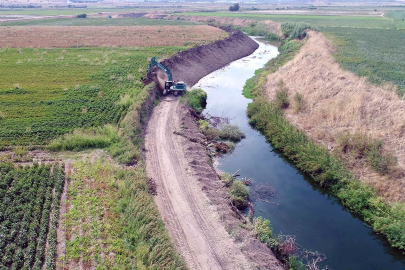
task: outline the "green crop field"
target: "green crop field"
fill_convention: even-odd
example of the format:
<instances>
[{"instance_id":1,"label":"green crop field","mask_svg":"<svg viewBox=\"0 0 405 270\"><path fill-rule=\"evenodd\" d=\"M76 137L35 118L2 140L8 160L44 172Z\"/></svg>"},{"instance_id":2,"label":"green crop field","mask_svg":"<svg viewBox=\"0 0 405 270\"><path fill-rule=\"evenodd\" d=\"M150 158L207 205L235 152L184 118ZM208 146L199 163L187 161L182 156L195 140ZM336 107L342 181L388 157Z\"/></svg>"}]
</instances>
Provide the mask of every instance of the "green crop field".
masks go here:
<instances>
[{"instance_id":1,"label":"green crop field","mask_svg":"<svg viewBox=\"0 0 405 270\"><path fill-rule=\"evenodd\" d=\"M0 50L0 147L12 145L43 145L58 136L69 132L78 127L99 126L108 123L116 123L124 116L131 101L143 87L141 80L146 73L149 59L155 55L159 58L164 55L168 56L185 48L181 47L163 47L161 48L77 48L55 49L18 49L4 48Z\"/></svg>"},{"instance_id":2,"label":"green crop field","mask_svg":"<svg viewBox=\"0 0 405 270\"><path fill-rule=\"evenodd\" d=\"M185 15L195 15L218 16L245 18L259 20L271 20L282 23L289 22L307 23L316 27L327 35L333 42L337 49L335 56L337 60L342 67L351 71L360 76L367 76L370 82L377 84L387 82L393 83L399 87L398 93L403 96L405 88L405 8L400 9L398 7L395 11L387 11L383 17L377 16L352 16L298 15L272 15L245 13L182 13Z\"/></svg>"},{"instance_id":3,"label":"green crop field","mask_svg":"<svg viewBox=\"0 0 405 270\"><path fill-rule=\"evenodd\" d=\"M35 164L31 167L20 168L4 163L0 163L0 213L0 269L43 269L45 263L45 269L55 269L56 241L56 231L59 213L60 198L62 193L65 180L63 167L53 166L52 171L49 165L43 165L39 166Z\"/></svg>"},{"instance_id":4,"label":"green crop field","mask_svg":"<svg viewBox=\"0 0 405 270\"><path fill-rule=\"evenodd\" d=\"M184 21L171 21L154 19L150 19L139 17L141 18L88 18L84 19L78 18L60 18L48 19L25 21L19 21L3 23L0 23L0 26L23 26L27 25L34 26L128 26L137 25L141 26L146 25L195 25L196 23Z\"/></svg>"},{"instance_id":5,"label":"green crop field","mask_svg":"<svg viewBox=\"0 0 405 270\"><path fill-rule=\"evenodd\" d=\"M378 84L388 81L393 83L399 86L399 94L403 95L405 88L405 30L387 29L365 29L353 28L349 29L333 28L325 28L324 30L332 40L337 47L337 51L335 57L342 67L351 71L360 76L367 76L370 82Z\"/></svg>"},{"instance_id":6,"label":"green crop field","mask_svg":"<svg viewBox=\"0 0 405 270\"><path fill-rule=\"evenodd\" d=\"M67 8L61 8L57 9L57 8L48 9L44 8L28 8L24 9L22 8L4 9L0 9L0 15L22 15L43 16L47 16L70 15L76 15L85 13L88 14L98 13L105 12L141 12L143 9L135 8L136 9L123 7L124 8L71 8L65 9Z\"/></svg>"}]
</instances>

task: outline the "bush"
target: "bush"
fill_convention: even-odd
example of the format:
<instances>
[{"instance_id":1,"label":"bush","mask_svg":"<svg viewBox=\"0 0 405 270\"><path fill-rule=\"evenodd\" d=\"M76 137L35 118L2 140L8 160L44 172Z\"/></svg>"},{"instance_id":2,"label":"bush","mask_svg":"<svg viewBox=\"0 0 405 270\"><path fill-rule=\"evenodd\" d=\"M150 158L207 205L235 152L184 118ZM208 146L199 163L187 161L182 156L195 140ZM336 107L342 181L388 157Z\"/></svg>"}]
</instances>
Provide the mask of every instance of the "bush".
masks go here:
<instances>
[{"instance_id":1,"label":"bush","mask_svg":"<svg viewBox=\"0 0 405 270\"><path fill-rule=\"evenodd\" d=\"M285 37L286 38L290 40L293 39L302 39L306 37L306 29L312 29L310 25L309 24L301 23L289 22L285 22L287 23L282 23L281 28L282 32Z\"/></svg>"},{"instance_id":2,"label":"bush","mask_svg":"<svg viewBox=\"0 0 405 270\"><path fill-rule=\"evenodd\" d=\"M227 187L231 186L234 180L233 176L231 174L224 172L226 173L221 174L220 176L221 180L225 182Z\"/></svg>"},{"instance_id":3,"label":"bush","mask_svg":"<svg viewBox=\"0 0 405 270\"><path fill-rule=\"evenodd\" d=\"M80 14L76 16L78 17L76 18L87 18L87 14Z\"/></svg>"},{"instance_id":4,"label":"bush","mask_svg":"<svg viewBox=\"0 0 405 270\"><path fill-rule=\"evenodd\" d=\"M242 132L238 126L229 124L224 124L219 127L218 134L219 138L223 140L229 140L237 142L244 138L246 138L246 135Z\"/></svg>"},{"instance_id":5,"label":"bush","mask_svg":"<svg viewBox=\"0 0 405 270\"><path fill-rule=\"evenodd\" d=\"M237 181L233 181L233 182L230 188L231 198L231 199L235 206L239 209L243 209L247 206L248 202L249 194L249 190L242 181L238 180Z\"/></svg>"},{"instance_id":6,"label":"bush","mask_svg":"<svg viewBox=\"0 0 405 270\"><path fill-rule=\"evenodd\" d=\"M298 113L303 108L303 104L304 102L302 94L301 94L297 92L296 91L296 95L295 93L293 100L294 98L294 109L295 113Z\"/></svg>"},{"instance_id":7,"label":"bush","mask_svg":"<svg viewBox=\"0 0 405 270\"><path fill-rule=\"evenodd\" d=\"M235 3L235 4L229 7L229 11L239 11L240 7L238 3Z\"/></svg>"},{"instance_id":8,"label":"bush","mask_svg":"<svg viewBox=\"0 0 405 270\"><path fill-rule=\"evenodd\" d=\"M254 233L257 238L260 242L265 243L270 247L271 247L273 241L272 234L272 230L270 221L261 217L259 217L254 219L253 223L254 227Z\"/></svg>"},{"instance_id":9,"label":"bush","mask_svg":"<svg viewBox=\"0 0 405 270\"><path fill-rule=\"evenodd\" d=\"M288 89L285 85L284 81L282 80L280 80L278 84L278 88L276 92L275 103L276 107L280 109L284 109L288 107L289 106L288 93Z\"/></svg>"},{"instance_id":10,"label":"bush","mask_svg":"<svg viewBox=\"0 0 405 270\"><path fill-rule=\"evenodd\" d=\"M358 159L365 158L368 164L377 172L384 175L390 173L395 165L397 164L397 159L391 154L383 154L383 141L374 139L366 135L357 133L358 134L347 134L340 137L338 141L339 150L343 153L349 155L349 160L353 163Z\"/></svg>"},{"instance_id":11,"label":"bush","mask_svg":"<svg viewBox=\"0 0 405 270\"><path fill-rule=\"evenodd\" d=\"M190 91L186 91L183 96L183 99L185 99L190 107L195 111L200 114L205 108L206 107L207 93L201 89L194 89Z\"/></svg>"}]
</instances>

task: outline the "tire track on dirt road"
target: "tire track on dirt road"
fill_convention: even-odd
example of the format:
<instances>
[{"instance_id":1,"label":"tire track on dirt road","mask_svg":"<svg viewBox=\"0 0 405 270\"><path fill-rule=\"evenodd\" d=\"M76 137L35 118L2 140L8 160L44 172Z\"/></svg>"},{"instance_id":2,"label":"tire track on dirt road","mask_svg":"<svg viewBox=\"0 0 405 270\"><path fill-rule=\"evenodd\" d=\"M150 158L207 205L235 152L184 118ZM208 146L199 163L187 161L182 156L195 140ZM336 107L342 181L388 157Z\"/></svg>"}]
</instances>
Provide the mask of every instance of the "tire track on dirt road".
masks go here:
<instances>
[{"instance_id":1,"label":"tire track on dirt road","mask_svg":"<svg viewBox=\"0 0 405 270\"><path fill-rule=\"evenodd\" d=\"M191 173L187 169L188 165L180 145L179 136L173 133L175 127L180 126L179 119L175 112L179 104L177 97L169 96L162 100L153 113L147 130L146 143L146 149L147 169L148 173L157 183L157 193L156 202L170 233L190 269L249 269L253 268L221 224L218 216L209 205L209 200L197 184Z\"/></svg>"}]
</instances>

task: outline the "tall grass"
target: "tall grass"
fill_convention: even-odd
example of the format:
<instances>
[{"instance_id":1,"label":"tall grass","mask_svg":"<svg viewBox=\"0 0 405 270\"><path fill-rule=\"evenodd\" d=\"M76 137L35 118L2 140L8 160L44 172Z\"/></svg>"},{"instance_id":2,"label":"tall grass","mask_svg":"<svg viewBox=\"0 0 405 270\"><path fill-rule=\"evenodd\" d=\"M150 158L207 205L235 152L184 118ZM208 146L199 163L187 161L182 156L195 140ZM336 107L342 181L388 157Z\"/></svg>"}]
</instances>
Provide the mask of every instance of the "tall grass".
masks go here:
<instances>
[{"instance_id":1,"label":"tall grass","mask_svg":"<svg viewBox=\"0 0 405 270\"><path fill-rule=\"evenodd\" d=\"M266 68L253 79L255 83L252 89L255 97L253 103L249 104L247 113L250 119L250 123L265 135L267 139L271 142L273 147L281 151L301 170L311 175L314 180L324 187L330 189L341 202L345 206L352 212L360 216L376 231L385 235L392 246L405 251L405 209L402 203L387 204L383 198L378 196L375 190L371 187L361 183L345 166L343 162L338 158L334 156L324 147L311 140L305 133L299 130L286 120L280 107L273 103L268 101L263 90L266 75L274 71L293 56L294 50L289 52L286 50L275 59L271 60ZM371 155L371 160L374 156L375 155Z\"/></svg>"},{"instance_id":2,"label":"tall grass","mask_svg":"<svg viewBox=\"0 0 405 270\"><path fill-rule=\"evenodd\" d=\"M152 197L148 192L147 181L145 167L142 163L136 168L124 168L117 166L109 161L102 161L101 159L92 163L88 160L75 162L75 168L72 172L69 187L69 202L73 207L68 210L66 216L66 227L68 236L66 250L66 262L70 263L82 259L88 264L92 264L101 269L186 269L184 262L177 254L164 227L164 223L160 218ZM83 227L84 232L80 233L79 227ZM99 246L101 241L104 246ZM105 256L107 250L109 255Z\"/></svg>"}]
</instances>

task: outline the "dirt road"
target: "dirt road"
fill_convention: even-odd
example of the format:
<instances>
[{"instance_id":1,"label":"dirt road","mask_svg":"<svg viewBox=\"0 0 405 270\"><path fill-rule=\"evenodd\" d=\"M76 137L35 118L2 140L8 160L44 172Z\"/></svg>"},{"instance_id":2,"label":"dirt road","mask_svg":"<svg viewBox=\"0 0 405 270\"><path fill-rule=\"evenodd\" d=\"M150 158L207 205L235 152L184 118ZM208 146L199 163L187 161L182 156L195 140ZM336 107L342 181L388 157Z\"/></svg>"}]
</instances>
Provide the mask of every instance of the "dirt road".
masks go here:
<instances>
[{"instance_id":1,"label":"dirt road","mask_svg":"<svg viewBox=\"0 0 405 270\"><path fill-rule=\"evenodd\" d=\"M215 171L209 164L208 156L202 143L204 139L188 109L180 103L177 97L170 95L163 98L154 109L146 129L145 141L147 173L157 184L156 203L168 230L179 252L184 258L190 269L283 269L281 264L267 246L256 239L249 224L244 224L232 210L229 204L229 194ZM193 86L198 80L212 72L225 66L231 62L249 55L254 52L258 44L237 30L226 29L230 34L226 40L220 40L208 45L200 46L181 52L161 62L172 71L173 77L184 80L188 86ZM153 109L153 100L150 101L150 109ZM165 80L158 73L159 80Z\"/></svg>"},{"instance_id":2,"label":"dirt road","mask_svg":"<svg viewBox=\"0 0 405 270\"><path fill-rule=\"evenodd\" d=\"M181 136L174 133L181 125L177 112L179 104L177 98L170 95L162 100L153 113L147 132L146 140L147 158L147 170L149 174L157 183L157 193L156 202L171 235L184 258L191 269L253 269L238 247L233 241L220 222L220 218L214 207L198 185L196 177L189 169L187 160L181 146Z\"/></svg>"}]
</instances>

